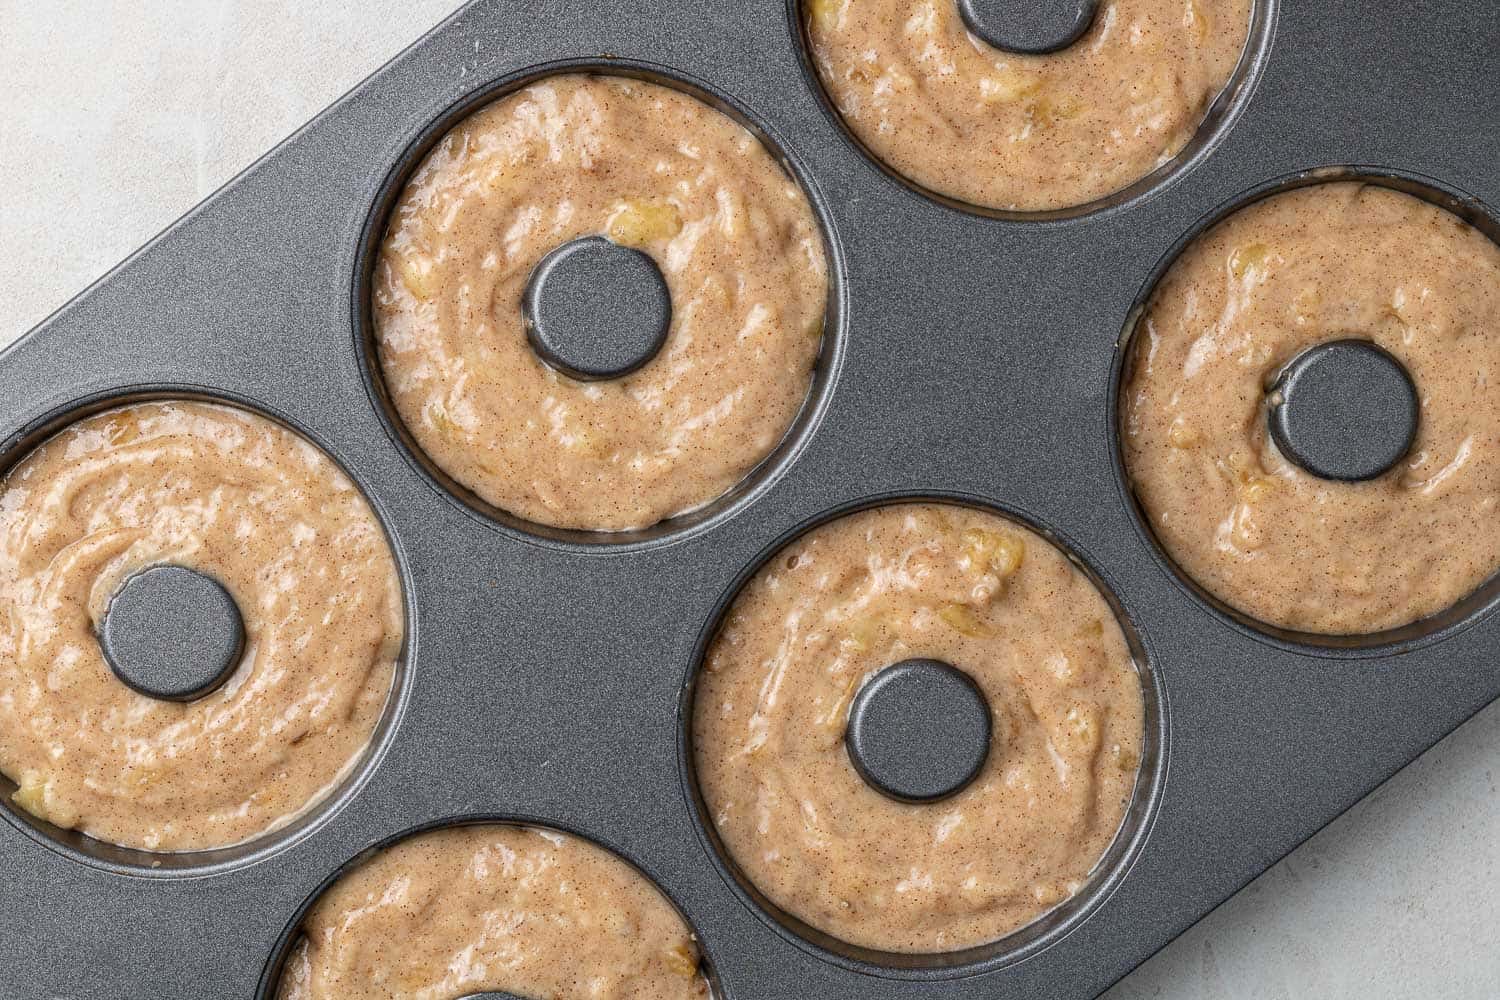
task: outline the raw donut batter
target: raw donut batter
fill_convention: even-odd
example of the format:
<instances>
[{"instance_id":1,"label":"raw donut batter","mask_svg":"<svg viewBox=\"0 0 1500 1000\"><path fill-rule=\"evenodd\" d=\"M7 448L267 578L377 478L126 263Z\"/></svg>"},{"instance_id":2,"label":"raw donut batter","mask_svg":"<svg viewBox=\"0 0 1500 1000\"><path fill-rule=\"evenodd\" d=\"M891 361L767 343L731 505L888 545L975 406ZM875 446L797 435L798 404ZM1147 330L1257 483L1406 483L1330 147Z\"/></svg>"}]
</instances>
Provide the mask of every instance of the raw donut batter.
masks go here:
<instances>
[{"instance_id":1,"label":"raw donut batter","mask_svg":"<svg viewBox=\"0 0 1500 1000\"><path fill-rule=\"evenodd\" d=\"M1144 732L1141 682L1119 623L1097 588L1053 544L1012 521L981 510L938 504L897 504L850 515L816 529L776 555L738 595L705 658L694 699L693 734L698 777L711 821L742 872L781 909L846 942L889 952L951 952L997 940L1066 899L1083 885L1119 829L1135 785ZM913 656L941 660L969 673L989 701L996 731L988 760L974 782L952 798L920 806L897 803L864 784L843 744L850 702L862 683L885 667Z\"/></svg>"},{"instance_id":2,"label":"raw donut batter","mask_svg":"<svg viewBox=\"0 0 1500 1000\"><path fill-rule=\"evenodd\" d=\"M766 457L789 429L807 396L820 347L827 293L824 242L805 196L757 138L730 118L678 90L619 76L566 75L544 79L473 114L443 139L415 173L393 215L373 279L375 327L386 385L400 416L429 458L486 502L533 522L574 529L617 530L643 527L717 499ZM520 301L532 269L549 251L576 238L598 234L648 253L660 267L672 299L672 320L665 346L651 362L627 377L579 383L546 366L528 344Z\"/></svg>"},{"instance_id":3,"label":"raw donut batter","mask_svg":"<svg viewBox=\"0 0 1500 1000\"><path fill-rule=\"evenodd\" d=\"M682 1000L708 996L695 938L673 906L635 869L597 845L553 831L500 825L453 827L416 835L384 850L338 880L310 910L282 975L278 1000L450 1000L481 991L501 991L539 1000Z\"/></svg>"},{"instance_id":4,"label":"raw donut batter","mask_svg":"<svg viewBox=\"0 0 1500 1000\"><path fill-rule=\"evenodd\" d=\"M113 409L71 424L23 459L0 484L0 770L20 785L12 800L41 819L111 843L154 851L188 851L233 845L278 826L323 798L367 746L388 697L403 636L403 612L394 562L381 526L358 489L322 451L277 423L236 408L189 401L162 401ZM130 689L112 673L95 636L112 595L130 574L156 564L178 564L217 579L235 599L245 626L242 661L220 689L188 704L156 700Z\"/></svg>"},{"instance_id":5,"label":"raw donut batter","mask_svg":"<svg viewBox=\"0 0 1500 1000\"><path fill-rule=\"evenodd\" d=\"M1188 143L1239 61L1249 32L1251 0L1104 0L1085 36L1064 50L1043 55L1023 55L996 49L968 32L954 0L806 0L811 56L832 100L853 133L889 167L927 189L972 205L1009 210L1053 210L1084 204L1122 189L1171 159Z\"/></svg>"},{"instance_id":6,"label":"raw donut batter","mask_svg":"<svg viewBox=\"0 0 1500 1000\"><path fill-rule=\"evenodd\" d=\"M1185 573L1221 600L1260 621L1288 629L1327 634L1366 634L1400 626L1445 610L1500 568L1500 533L1495 514L1500 488L1500 247L1457 217L1417 197L1382 187L1342 181L1282 193L1237 212L1195 241L1164 276L1140 319L1122 392L1121 428L1127 473L1158 540ZM1266 425L1267 392L1282 367L1310 346L1351 337L1371 340L1401 361L1415 382L1421 402L1416 441L1406 460L1380 478L1355 484L1321 479L1293 464L1278 451Z\"/></svg>"}]
</instances>

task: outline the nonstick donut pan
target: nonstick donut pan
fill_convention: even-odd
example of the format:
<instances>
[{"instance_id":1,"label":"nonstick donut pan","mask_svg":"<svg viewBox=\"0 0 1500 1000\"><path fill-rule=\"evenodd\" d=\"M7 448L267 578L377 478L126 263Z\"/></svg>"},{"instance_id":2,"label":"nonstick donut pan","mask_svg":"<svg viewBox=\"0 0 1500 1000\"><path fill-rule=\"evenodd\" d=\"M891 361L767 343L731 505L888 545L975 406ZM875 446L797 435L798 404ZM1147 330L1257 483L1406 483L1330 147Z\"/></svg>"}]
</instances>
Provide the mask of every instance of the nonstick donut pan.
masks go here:
<instances>
[{"instance_id":1,"label":"nonstick donut pan","mask_svg":"<svg viewBox=\"0 0 1500 1000\"><path fill-rule=\"evenodd\" d=\"M809 67L796 6L783 0L553 0L547 4L482 0L464 8L0 356L0 461L9 464L62 423L127 399L179 394L231 401L278 419L324 447L364 490L389 533L404 587L408 638L391 705L366 757L328 801L292 825L238 848L178 857L120 850L36 822L6 802L0 827L0 996L23 998L268 998L300 917L317 892L366 850L421 827L494 818L569 829L615 850L655 880L698 933L717 994L725 998L1092 998L1500 693L1500 622L1491 585L1438 619L1360 641L1332 641L1256 627L1181 580L1146 530L1121 474L1114 407L1132 318L1177 249L1224 212L1268 191L1326 176L1358 176L1423 193L1495 232L1486 204L1500 204L1500 12L1469 0L1442 0L1398 13L1330 0L1259 0L1246 58L1201 134L1176 161L1114 198L1074 211L1032 217L974 211L916 190L874 163L842 127ZM822 357L808 404L782 444L738 490L692 515L607 541L518 522L466 494L423 459L385 399L370 345L367 277L386 212L414 162L466 111L541 73L578 67L645 76L705 97L758 131L807 191L827 238L831 295ZM786 541L832 516L897 496L980 504L1020 519L1064 545L1118 606L1146 682L1148 735L1136 800L1096 879L1064 906L1000 944L935 960L889 960L804 932L740 881L702 820L685 725L697 661L737 586Z\"/></svg>"}]
</instances>

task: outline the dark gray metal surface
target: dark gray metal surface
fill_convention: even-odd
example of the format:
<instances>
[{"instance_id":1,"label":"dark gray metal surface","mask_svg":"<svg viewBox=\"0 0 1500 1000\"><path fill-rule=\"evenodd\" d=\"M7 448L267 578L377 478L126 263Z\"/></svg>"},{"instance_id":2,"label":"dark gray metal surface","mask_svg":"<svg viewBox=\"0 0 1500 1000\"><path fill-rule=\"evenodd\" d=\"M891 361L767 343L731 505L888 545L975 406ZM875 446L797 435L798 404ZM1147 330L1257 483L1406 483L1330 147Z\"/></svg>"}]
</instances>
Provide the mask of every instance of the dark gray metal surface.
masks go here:
<instances>
[{"instance_id":1,"label":"dark gray metal surface","mask_svg":"<svg viewBox=\"0 0 1500 1000\"><path fill-rule=\"evenodd\" d=\"M957 0L958 7L966 25L971 32L992 45L1007 51L1038 54L1060 50L1075 42L1088 30L1098 12L1099 0Z\"/></svg>"},{"instance_id":2,"label":"dark gray metal surface","mask_svg":"<svg viewBox=\"0 0 1500 1000\"><path fill-rule=\"evenodd\" d=\"M534 268L521 301L529 343L541 358L551 366L578 380L602 380L622 377L644 366L658 353L666 339L672 315L670 293L655 260L641 251L618 245L602 235L571 240L546 255Z\"/></svg>"},{"instance_id":3,"label":"dark gray metal surface","mask_svg":"<svg viewBox=\"0 0 1500 1000\"><path fill-rule=\"evenodd\" d=\"M853 765L866 782L887 796L906 802L934 802L954 795L975 779L989 755L993 731L992 714L982 692L968 675L949 663L927 659L907 659L884 668L865 682L850 705L844 743Z\"/></svg>"},{"instance_id":4,"label":"dark gray metal surface","mask_svg":"<svg viewBox=\"0 0 1500 1000\"><path fill-rule=\"evenodd\" d=\"M251 998L309 896L370 844L444 817L497 815L549 822L593 837L638 863L697 927L725 998L1091 998L1500 692L1500 624L1485 598L1433 631L1371 646L1332 648L1253 631L1178 582L1140 527L1117 472L1111 409L1121 330L1165 253L1221 205L1276 176L1336 164L1372 164L1432 177L1492 204L1500 202L1499 12L1468 0L1424 4L1420 18L1372 16L1364 6L1321 0L1266 6L1275 34L1235 121L1158 186L1080 217L1027 221L957 211L894 181L850 143L805 71L797 29L783 0L517 2L468 6L0 357L0 436L13 450L79 400L111 399L132 388L187 388L252 404L303 430L349 469L389 528L404 579L410 636L395 707L365 765L325 810L249 849L154 869L137 857L59 841L7 810L0 828L0 996L81 1000ZM407 449L366 378L356 310L360 242L394 164L446 107L474 90L560 59L608 56L667 66L730 102L766 130L797 165L829 230L835 297L821 387L804 427L754 484L705 516L618 547L526 533L453 497ZM1138 633L1164 707L1151 800L1133 862L1078 919L1060 924L1019 962L998 958L956 968L878 970L796 938L753 902L716 858L682 761L681 697L704 633L744 570L793 530L860 498L902 491L958 493L998 503L1056 531L1098 571Z\"/></svg>"},{"instance_id":5,"label":"dark gray metal surface","mask_svg":"<svg viewBox=\"0 0 1500 1000\"><path fill-rule=\"evenodd\" d=\"M159 565L137 572L124 581L109 602L98 638L108 664L119 679L137 691L160 700L191 701L213 692L232 674L242 652L244 637L242 616L232 597L216 580L180 565Z\"/></svg>"},{"instance_id":6,"label":"dark gray metal surface","mask_svg":"<svg viewBox=\"0 0 1500 1000\"><path fill-rule=\"evenodd\" d=\"M1370 340L1342 339L1325 342L1302 352L1285 367L1273 387L1267 416L1273 438L1281 451L1304 469L1326 480L1359 481L1376 478L1393 468L1409 451L1416 435L1420 405L1416 388L1402 363Z\"/></svg>"}]
</instances>

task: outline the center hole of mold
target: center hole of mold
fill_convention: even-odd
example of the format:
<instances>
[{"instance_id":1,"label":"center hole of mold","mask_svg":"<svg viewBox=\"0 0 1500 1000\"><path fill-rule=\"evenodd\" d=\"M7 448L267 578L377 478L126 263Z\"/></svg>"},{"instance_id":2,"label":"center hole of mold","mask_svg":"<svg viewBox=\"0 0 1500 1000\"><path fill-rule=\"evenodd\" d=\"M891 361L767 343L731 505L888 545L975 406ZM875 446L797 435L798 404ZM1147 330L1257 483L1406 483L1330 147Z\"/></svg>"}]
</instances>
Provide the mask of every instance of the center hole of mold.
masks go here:
<instances>
[{"instance_id":1,"label":"center hole of mold","mask_svg":"<svg viewBox=\"0 0 1500 1000\"><path fill-rule=\"evenodd\" d=\"M1314 475L1333 481L1360 481L1376 478L1396 466L1409 453L1416 436L1420 405L1416 387L1408 371L1396 357L1370 341L1352 338L1329 341L1307 349L1284 367L1268 394L1268 423L1277 446L1290 460Z\"/></svg>"},{"instance_id":2,"label":"center hole of mold","mask_svg":"<svg viewBox=\"0 0 1500 1000\"><path fill-rule=\"evenodd\" d=\"M988 757L992 739L992 716L984 696L970 676L947 662L930 659L906 659L880 670L862 687L851 704L845 744L853 765L868 784L890 798L911 803L935 802L955 795L975 779Z\"/></svg>"},{"instance_id":3,"label":"center hole of mold","mask_svg":"<svg viewBox=\"0 0 1500 1000\"><path fill-rule=\"evenodd\" d=\"M1098 11L1098 0L957 0L957 5L964 22L970 32L992 46L1007 51L1026 54L1044 54L1064 49L1078 41L1088 30Z\"/></svg>"},{"instance_id":4,"label":"center hole of mold","mask_svg":"<svg viewBox=\"0 0 1500 1000\"><path fill-rule=\"evenodd\" d=\"M619 245L603 236L590 236L567 242L544 257L533 270L523 296L523 314L531 348L550 366L575 379L589 381L616 379L632 373L652 361L665 342L672 315L670 293L655 259L640 250Z\"/></svg>"},{"instance_id":5,"label":"center hole of mold","mask_svg":"<svg viewBox=\"0 0 1500 1000\"><path fill-rule=\"evenodd\" d=\"M121 681L138 692L159 700L185 702L203 698L221 686L235 669L244 648L244 625L239 609L227 590L213 578L179 565L158 565L130 575L112 596L99 631L99 643L112 670Z\"/></svg>"}]
</instances>

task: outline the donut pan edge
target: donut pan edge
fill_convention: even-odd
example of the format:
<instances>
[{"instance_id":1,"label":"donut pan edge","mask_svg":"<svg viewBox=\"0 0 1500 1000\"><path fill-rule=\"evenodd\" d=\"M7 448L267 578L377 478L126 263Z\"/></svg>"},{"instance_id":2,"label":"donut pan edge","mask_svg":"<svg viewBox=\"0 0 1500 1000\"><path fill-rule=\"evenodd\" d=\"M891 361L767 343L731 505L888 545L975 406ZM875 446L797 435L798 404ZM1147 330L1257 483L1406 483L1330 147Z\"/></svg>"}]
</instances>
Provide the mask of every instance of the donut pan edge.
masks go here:
<instances>
[{"instance_id":1,"label":"donut pan edge","mask_svg":"<svg viewBox=\"0 0 1500 1000\"><path fill-rule=\"evenodd\" d=\"M314 892L364 850L401 833L451 818L497 817L545 823L587 835L640 866L696 928L722 998L1092 998L1499 694L1500 619L1481 601L1450 626L1418 640L1336 652L1266 637L1227 618L1178 583L1137 524L1116 467L1111 404L1123 328L1168 251L1222 207L1273 179L1350 164L1427 179L1489 205L1500 205L1500 88L1493 86L1500 13L1468 0L1426 4L1420 17L1383 18L1331 0L1269 2L1266 40L1240 108L1212 148L1153 189L1100 212L1051 220L992 219L935 202L891 179L848 140L808 76L786 0L534 3L481 0L462 9L0 356L0 438L8 455L81 405L165 390L229 399L284 419L327 449L365 491L389 530L405 584L409 636L396 710L354 783L306 829L223 865L155 871L74 850L9 813L0 825L0 995L22 997L259 997L291 927ZM685 530L616 547L536 537L470 509L415 462L372 390L357 304L364 237L396 167L445 111L548 66L575 62L661 73L721 99L781 148L810 192L829 236L833 305L817 403L795 441L750 491ZM1134 853L1097 904L1023 953L949 968L887 968L829 953L785 930L734 884L701 828L683 760L682 703L701 638L736 581L772 544L833 511L886 495L965 496L996 505L1056 534L1098 574L1132 626L1161 695L1160 756Z\"/></svg>"}]
</instances>

